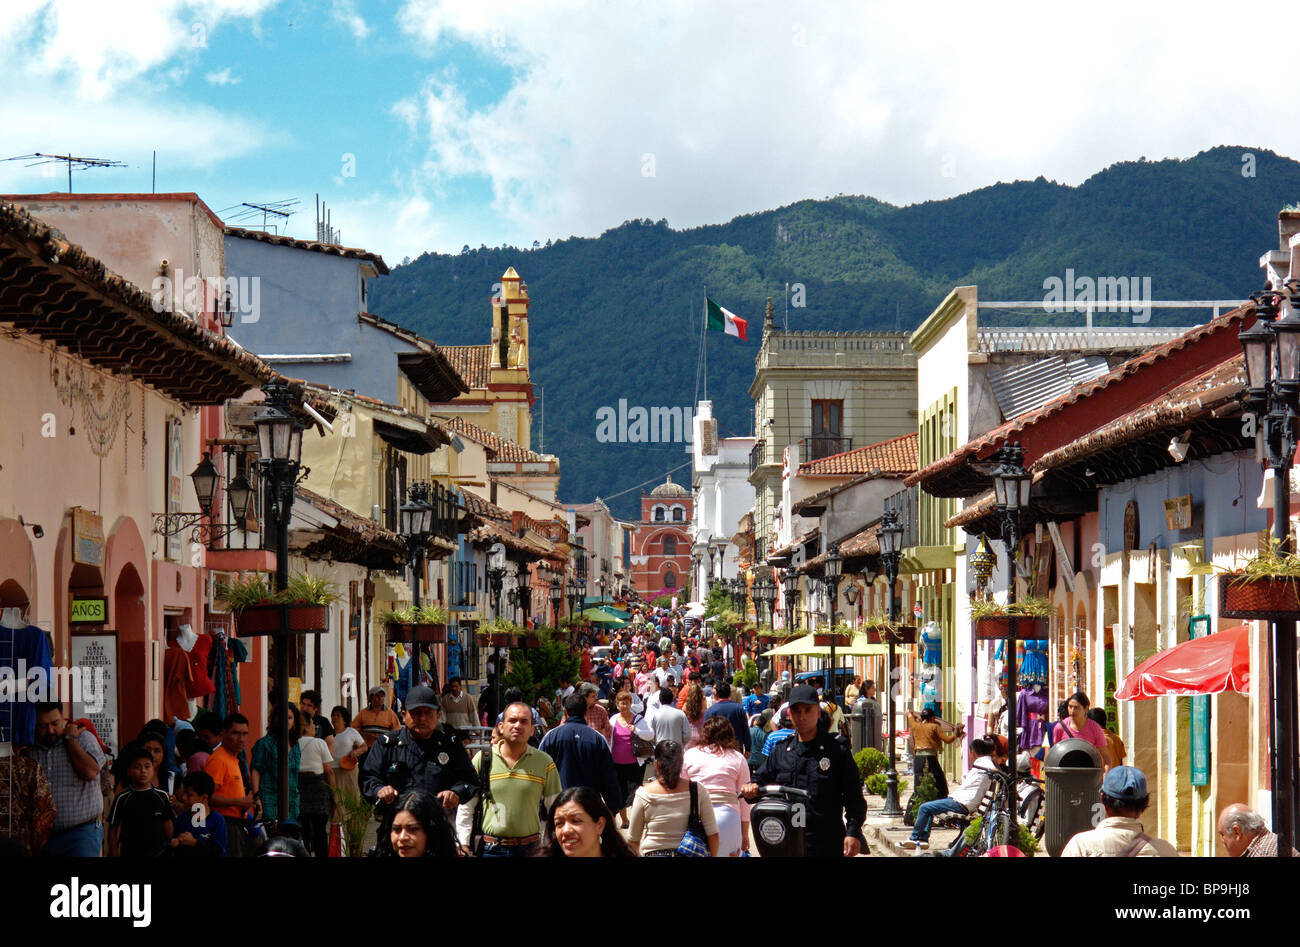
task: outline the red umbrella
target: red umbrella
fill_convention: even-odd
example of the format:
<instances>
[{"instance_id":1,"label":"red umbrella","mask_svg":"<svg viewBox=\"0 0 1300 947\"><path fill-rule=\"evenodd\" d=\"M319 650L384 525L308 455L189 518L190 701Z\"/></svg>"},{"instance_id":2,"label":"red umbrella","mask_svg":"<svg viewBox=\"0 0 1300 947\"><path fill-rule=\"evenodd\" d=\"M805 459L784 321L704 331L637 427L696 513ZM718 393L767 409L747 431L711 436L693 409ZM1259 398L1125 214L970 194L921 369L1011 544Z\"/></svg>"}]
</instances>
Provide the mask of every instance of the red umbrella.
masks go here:
<instances>
[{"instance_id":1,"label":"red umbrella","mask_svg":"<svg viewBox=\"0 0 1300 947\"><path fill-rule=\"evenodd\" d=\"M1247 693L1251 684L1249 626L1241 625L1178 644L1147 659L1126 677L1121 688L1115 695L1118 699L1139 700L1165 696L1195 696L1221 693L1228 690Z\"/></svg>"}]
</instances>

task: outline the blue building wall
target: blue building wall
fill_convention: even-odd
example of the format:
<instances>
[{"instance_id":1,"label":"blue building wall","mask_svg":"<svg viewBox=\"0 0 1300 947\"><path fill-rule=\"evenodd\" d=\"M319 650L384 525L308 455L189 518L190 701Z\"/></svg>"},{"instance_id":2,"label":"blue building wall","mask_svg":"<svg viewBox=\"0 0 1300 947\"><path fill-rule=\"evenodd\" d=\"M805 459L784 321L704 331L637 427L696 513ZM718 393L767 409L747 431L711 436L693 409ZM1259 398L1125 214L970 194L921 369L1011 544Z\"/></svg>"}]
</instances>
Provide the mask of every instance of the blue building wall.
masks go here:
<instances>
[{"instance_id":1,"label":"blue building wall","mask_svg":"<svg viewBox=\"0 0 1300 947\"><path fill-rule=\"evenodd\" d=\"M1138 505L1138 549L1146 549L1153 542L1161 549L1199 538L1204 538L1204 557L1210 559L1212 538L1263 530L1268 526L1267 511L1257 508L1256 501L1262 489L1263 469L1252 452L1216 455L1170 467L1151 475L1102 488L1099 493L1100 540L1108 554L1124 547L1124 511L1129 500L1136 500ZM1166 527L1163 500L1191 494L1194 513L1191 529L1171 530Z\"/></svg>"},{"instance_id":2,"label":"blue building wall","mask_svg":"<svg viewBox=\"0 0 1300 947\"><path fill-rule=\"evenodd\" d=\"M362 260L231 236L224 238L227 277L259 279L260 301L256 322L238 314L228 334L244 348L259 355L276 354L282 355L350 353L351 361L339 363L291 363L278 365L284 374L341 389L351 389L391 404L398 402L396 353L414 351L415 347L388 333L360 321L357 315L365 309L362 297Z\"/></svg>"}]
</instances>

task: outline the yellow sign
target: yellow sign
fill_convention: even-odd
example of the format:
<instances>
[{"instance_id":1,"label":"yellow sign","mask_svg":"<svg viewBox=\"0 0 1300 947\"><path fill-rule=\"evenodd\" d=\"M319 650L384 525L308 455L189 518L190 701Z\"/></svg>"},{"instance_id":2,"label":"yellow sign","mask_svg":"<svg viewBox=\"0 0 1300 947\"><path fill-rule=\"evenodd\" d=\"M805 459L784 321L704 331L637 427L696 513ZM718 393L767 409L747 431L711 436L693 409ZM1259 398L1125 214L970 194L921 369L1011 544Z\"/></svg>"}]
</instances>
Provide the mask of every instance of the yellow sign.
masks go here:
<instances>
[{"instance_id":1,"label":"yellow sign","mask_svg":"<svg viewBox=\"0 0 1300 947\"><path fill-rule=\"evenodd\" d=\"M295 706L299 704L302 690L302 679L295 677L289 677L289 699Z\"/></svg>"},{"instance_id":2,"label":"yellow sign","mask_svg":"<svg viewBox=\"0 0 1300 947\"><path fill-rule=\"evenodd\" d=\"M91 598L73 599L71 607L70 618L70 623L107 623L107 599L103 597Z\"/></svg>"}]
</instances>

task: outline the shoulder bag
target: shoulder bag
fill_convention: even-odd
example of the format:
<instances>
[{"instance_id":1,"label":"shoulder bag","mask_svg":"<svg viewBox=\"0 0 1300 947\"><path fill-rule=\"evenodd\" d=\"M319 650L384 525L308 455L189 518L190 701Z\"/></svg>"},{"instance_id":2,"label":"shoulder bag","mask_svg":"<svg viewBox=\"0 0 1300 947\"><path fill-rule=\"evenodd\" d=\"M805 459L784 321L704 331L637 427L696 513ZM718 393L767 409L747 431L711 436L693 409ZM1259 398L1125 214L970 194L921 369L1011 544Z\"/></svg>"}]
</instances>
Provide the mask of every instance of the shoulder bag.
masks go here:
<instances>
[{"instance_id":1,"label":"shoulder bag","mask_svg":"<svg viewBox=\"0 0 1300 947\"><path fill-rule=\"evenodd\" d=\"M648 740L640 736L637 732L637 724L644 724L644 717L638 715L630 726L631 734L631 748L633 753L638 759L653 755L656 742L652 739Z\"/></svg>"},{"instance_id":2,"label":"shoulder bag","mask_svg":"<svg viewBox=\"0 0 1300 947\"><path fill-rule=\"evenodd\" d=\"M690 807L686 830L676 852L676 857L712 857L709 848L703 824L699 814L698 785L693 781L689 781Z\"/></svg>"},{"instance_id":3,"label":"shoulder bag","mask_svg":"<svg viewBox=\"0 0 1300 947\"><path fill-rule=\"evenodd\" d=\"M483 843L483 824L484 806L491 800L490 783L490 772L494 753L490 744L481 751L479 771L480 791L478 795L474 811L469 850L477 857L482 855Z\"/></svg>"}]
</instances>

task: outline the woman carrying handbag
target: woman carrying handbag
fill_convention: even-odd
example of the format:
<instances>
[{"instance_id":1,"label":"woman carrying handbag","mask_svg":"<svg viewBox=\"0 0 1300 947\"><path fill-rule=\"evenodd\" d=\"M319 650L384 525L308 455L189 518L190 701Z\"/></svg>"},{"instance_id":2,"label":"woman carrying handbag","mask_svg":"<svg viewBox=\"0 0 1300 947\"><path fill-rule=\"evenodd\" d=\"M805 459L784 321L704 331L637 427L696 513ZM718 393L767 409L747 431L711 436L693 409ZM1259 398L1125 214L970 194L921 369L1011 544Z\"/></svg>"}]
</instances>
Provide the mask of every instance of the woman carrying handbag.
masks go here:
<instances>
[{"instance_id":1,"label":"woman carrying handbag","mask_svg":"<svg viewBox=\"0 0 1300 947\"><path fill-rule=\"evenodd\" d=\"M637 789L632 806L629 840L638 847L642 857L716 857L719 837L715 815L708 794L695 783L681 778L685 751L677 741L663 740L656 745L654 754L655 780Z\"/></svg>"}]
</instances>

